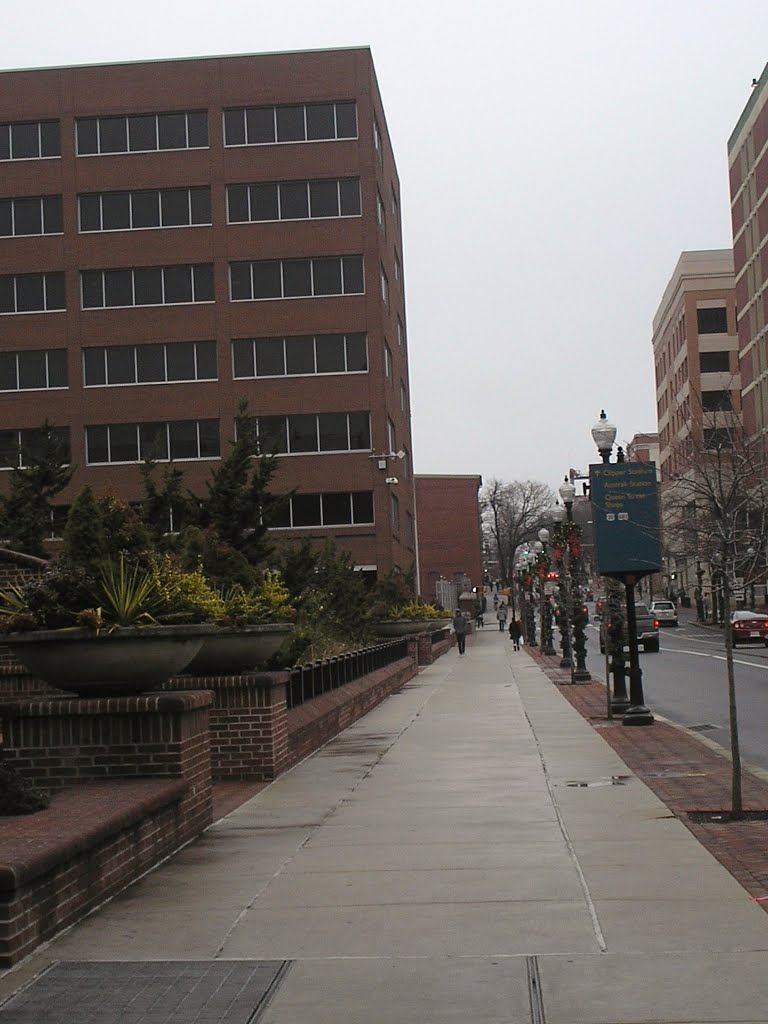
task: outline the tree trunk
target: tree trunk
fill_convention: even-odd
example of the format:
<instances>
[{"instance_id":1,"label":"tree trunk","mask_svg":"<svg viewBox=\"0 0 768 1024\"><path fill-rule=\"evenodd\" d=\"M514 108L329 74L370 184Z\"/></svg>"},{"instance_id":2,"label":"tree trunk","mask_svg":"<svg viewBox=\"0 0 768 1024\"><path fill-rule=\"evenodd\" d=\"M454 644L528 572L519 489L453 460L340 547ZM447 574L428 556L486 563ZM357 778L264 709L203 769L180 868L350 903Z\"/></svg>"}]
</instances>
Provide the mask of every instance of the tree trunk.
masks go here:
<instances>
[{"instance_id":1,"label":"tree trunk","mask_svg":"<svg viewBox=\"0 0 768 1024\"><path fill-rule=\"evenodd\" d=\"M731 811L734 816L743 814L742 787L742 779L738 725L732 638L730 622L730 614L722 614L722 625L725 644L728 689L729 723L732 767L732 784ZM730 607L730 582L728 578L727 571L723 571L722 580L723 611L726 613Z\"/></svg>"}]
</instances>

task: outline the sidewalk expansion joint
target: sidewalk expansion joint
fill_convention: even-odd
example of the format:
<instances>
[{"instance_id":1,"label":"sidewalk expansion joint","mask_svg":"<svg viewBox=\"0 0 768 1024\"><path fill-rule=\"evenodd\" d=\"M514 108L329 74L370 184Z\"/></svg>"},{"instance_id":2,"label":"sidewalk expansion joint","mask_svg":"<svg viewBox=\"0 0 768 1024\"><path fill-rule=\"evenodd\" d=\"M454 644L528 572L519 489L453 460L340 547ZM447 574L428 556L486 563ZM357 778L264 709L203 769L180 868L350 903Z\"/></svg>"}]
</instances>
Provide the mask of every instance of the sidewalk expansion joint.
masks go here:
<instances>
[{"instance_id":1,"label":"sidewalk expansion joint","mask_svg":"<svg viewBox=\"0 0 768 1024\"><path fill-rule=\"evenodd\" d=\"M531 1024L546 1024L546 1021L538 959L536 955L526 957L527 980L531 1019Z\"/></svg>"}]
</instances>

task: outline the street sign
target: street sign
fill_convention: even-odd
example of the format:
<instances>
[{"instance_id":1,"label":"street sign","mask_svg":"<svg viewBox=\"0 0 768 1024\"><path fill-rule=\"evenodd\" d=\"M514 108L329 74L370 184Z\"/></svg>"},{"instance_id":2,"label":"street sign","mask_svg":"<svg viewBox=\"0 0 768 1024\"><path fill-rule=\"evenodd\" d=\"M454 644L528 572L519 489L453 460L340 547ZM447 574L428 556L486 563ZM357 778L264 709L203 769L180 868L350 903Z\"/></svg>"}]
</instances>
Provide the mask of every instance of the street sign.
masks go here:
<instances>
[{"instance_id":1,"label":"street sign","mask_svg":"<svg viewBox=\"0 0 768 1024\"><path fill-rule=\"evenodd\" d=\"M662 565L659 523L656 466L654 462L600 464L590 466L590 490L598 571L600 575L621 578L632 575L638 577L661 571Z\"/></svg>"}]
</instances>

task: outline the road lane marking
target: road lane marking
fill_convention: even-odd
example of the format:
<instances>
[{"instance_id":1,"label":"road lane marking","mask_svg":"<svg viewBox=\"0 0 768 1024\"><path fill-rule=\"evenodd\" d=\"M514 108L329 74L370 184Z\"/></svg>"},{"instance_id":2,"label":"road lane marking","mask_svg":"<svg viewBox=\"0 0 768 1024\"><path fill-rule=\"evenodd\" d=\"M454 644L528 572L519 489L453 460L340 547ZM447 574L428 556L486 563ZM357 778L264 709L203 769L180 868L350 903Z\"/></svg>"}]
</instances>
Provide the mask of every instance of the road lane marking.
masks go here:
<instances>
[{"instance_id":1,"label":"road lane marking","mask_svg":"<svg viewBox=\"0 0 768 1024\"><path fill-rule=\"evenodd\" d=\"M678 653L724 661L726 661L725 655L718 655L710 654L699 651L691 651L683 649L668 648L664 648L664 653ZM748 667L762 669L768 672L768 665L765 665L752 662L747 662L734 658L732 663Z\"/></svg>"}]
</instances>

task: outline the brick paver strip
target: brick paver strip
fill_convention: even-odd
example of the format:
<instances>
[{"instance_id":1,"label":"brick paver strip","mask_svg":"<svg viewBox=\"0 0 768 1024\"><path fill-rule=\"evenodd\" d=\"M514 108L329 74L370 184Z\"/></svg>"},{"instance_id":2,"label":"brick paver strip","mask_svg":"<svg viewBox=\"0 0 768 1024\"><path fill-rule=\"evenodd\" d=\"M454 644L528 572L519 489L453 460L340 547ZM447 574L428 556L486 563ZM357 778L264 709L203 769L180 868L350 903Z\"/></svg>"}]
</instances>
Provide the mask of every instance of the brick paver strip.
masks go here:
<instances>
[{"instance_id":1,"label":"brick paver strip","mask_svg":"<svg viewBox=\"0 0 768 1024\"><path fill-rule=\"evenodd\" d=\"M31 985L0 1007L0 1024L197 1024L248 1024L259 1019L254 1013L284 971L284 961L151 962L65 962L56 964Z\"/></svg>"},{"instance_id":2,"label":"brick paver strip","mask_svg":"<svg viewBox=\"0 0 768 1024\"><path fill-rule=\"evenodd\" d=\"M715 822L695 823L688 818L688 812L698 810L728 810L731 805L731 763L727 757L710 748L689 732L670 723L657 721L650 727L624 727L619 719L607 720L606 688L602 682L570 684L570 673L553 665L554 660L528 648L528 652L574 708L595 727L631 770L650 788L745 889L755 899L768 896L768 821L745 821L720 824ZM745 769L742 778L744 810L768 810L768 783ZM768 912L768 900L759 904Z\"/></svg>"}]
</instances>

